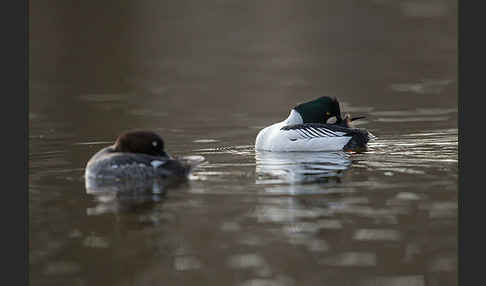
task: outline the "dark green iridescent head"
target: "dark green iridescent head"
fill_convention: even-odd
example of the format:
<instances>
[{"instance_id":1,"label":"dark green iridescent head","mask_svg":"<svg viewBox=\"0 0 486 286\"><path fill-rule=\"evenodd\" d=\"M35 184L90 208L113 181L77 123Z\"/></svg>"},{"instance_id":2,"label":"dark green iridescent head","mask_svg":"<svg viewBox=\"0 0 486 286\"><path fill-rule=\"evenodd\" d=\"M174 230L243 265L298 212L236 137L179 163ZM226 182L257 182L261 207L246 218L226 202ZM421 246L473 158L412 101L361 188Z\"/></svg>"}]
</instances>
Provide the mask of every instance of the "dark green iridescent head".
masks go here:
<instances>
[{"instance_id":1,"label":"dark green iridescent head","mask_svg":"<svg viewBox=\"0 0 486 286\"><path fill-rule=\"evenodd\" d=\"M332 97L324 96L314 100L304 103L297 105L294 109L300 114L302 118L304 123L326 123L329 118L336 116L338 122L342 121L341 120L341 113L339 103L336 98Z\"/></svg>"}]
</instances>

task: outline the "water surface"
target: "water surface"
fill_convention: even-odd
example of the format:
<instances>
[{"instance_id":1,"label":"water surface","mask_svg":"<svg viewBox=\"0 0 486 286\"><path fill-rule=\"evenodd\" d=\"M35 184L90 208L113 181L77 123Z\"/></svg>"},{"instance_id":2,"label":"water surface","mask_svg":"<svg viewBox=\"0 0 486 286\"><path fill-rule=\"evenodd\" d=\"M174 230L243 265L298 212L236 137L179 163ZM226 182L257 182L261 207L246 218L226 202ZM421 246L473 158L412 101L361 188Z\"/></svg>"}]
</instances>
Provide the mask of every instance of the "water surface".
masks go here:
<instances>
[{"instance_id":1,"label":"water surface","mask_svg":"<svg viewBox=\"0 0 486 286\"><path fill-rule=\"evenodd\" d=\"M431 0L427 1L203 1L101 2L95 6L84 2L75 7L56 0L49 5L31 2L29 132L29 263L31 285L418 285L457 285L457 210L458 156L456 46L457 2ZM117 195L87 191L83 176L85 164L97 150L112 143L120 132L134 128L152 129L164 136L169 154L205 157L207 161L192 173L189 183L167 189L166 196L158 192ZM345 112L368 117L357 126L367 128L378 137L364 153L325 152L281 154L255 151L252 144L259 129L286 118L292 105L324 95L338 96Z\"/></svg>"}]
</instances>

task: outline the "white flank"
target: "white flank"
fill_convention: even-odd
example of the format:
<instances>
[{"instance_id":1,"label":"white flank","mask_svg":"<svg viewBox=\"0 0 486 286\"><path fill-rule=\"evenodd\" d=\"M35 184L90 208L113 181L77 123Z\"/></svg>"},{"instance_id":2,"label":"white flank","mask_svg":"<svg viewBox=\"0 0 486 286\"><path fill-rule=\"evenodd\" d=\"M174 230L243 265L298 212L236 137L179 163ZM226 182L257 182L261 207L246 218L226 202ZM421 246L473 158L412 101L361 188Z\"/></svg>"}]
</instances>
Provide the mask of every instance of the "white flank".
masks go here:
<instances>
[{"instance_id":1,"label":"white flank","mask_svg":"<svg viewBox=\"0 0 486 286\"><path fill-rule=\"evenodd\" d=\"M350 136L341 136L345 133L329 130L325 132L330 136L320 136L310 137L298 130L281 130L282 127L289 125L302 124L303 121L299 113L292 109L289 117L285 120L262 129L257 135L255 143L255 149L261 151L337 151L342 150L344 146L348 143L351 138Z\"/></svg>"}]
</instances>

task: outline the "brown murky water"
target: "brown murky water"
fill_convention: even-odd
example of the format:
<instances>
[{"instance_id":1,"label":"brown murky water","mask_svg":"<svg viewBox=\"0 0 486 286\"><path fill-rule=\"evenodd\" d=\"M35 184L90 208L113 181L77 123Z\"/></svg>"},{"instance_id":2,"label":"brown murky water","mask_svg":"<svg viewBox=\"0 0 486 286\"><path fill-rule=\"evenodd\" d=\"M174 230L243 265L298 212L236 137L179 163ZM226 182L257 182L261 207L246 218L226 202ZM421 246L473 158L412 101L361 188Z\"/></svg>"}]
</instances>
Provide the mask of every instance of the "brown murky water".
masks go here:
<instances>
[{"instance_id":1,"label":"brown murky water","mask_svg":"<svg viewBox=\"0 0 486 286\"><path fill-rule=\"evenodd\" d=\"M457 2L437 0L419 1L213 1L106 1L95 4L33 1L30 6L30 51L29 260L31 285L429 285L457 285L457 216L458 148L457 109ZM189 183L169 190L166 195L108 197L86 192L83 175L85 163L94 152L111 143L121 131L133 128L154 129L165 138L169 153L177 155L202 155L208 161L193 173ZM360 125L378 137L365 153L280 153L254 152L253 145L258 129L285 118L293 105L323 95L337 96L351 114L368 116Z\"/></svg>"}]
</instances>

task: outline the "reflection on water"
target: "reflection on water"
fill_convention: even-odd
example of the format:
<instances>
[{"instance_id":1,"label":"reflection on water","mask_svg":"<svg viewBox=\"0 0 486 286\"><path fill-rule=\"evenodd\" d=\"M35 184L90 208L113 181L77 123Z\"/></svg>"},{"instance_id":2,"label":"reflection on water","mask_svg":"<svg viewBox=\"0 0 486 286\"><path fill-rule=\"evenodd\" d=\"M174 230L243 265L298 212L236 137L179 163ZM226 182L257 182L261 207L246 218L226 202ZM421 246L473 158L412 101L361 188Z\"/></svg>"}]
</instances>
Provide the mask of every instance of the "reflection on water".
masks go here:
<instances>
[{"instance_id":1,"label":"reflection on water","mask_svg":"<svg viewBox=\"0 0 486 286\"><path fill-rule=\"evenodd\" d=\"M96 206L87 208L86 211L87 215L98 215L108 213L113 213L131 211L142 208L150 207L165 197L169 183L160 179L156 179L144 181L136 180L120 181L120 182L96 180L91 178L85 178L85 183L86 193L92 195L97 203Z\"/></svg>"},{"instance_id":2,"label":"reflection on water","mask_svg":"<svg viewBox=\"0 0 486 286\"><path fill-rule=\"evenodd\" d=\"M368 157L372 160L362 161L357 164L360 166L372 167L374 170L381 171L390 176L401 173L416 174L432 176L436 173L437 168L451 171L451 176L457 177L458 163L458 129L446 129L444 130L434 130L426 132L407 134L400 136L384 136L378 141L369 144L369 148Z\"/></svg>"},{"instance_id":3,"label":"reflection on water","mask_svg":"<svg viewBox=\"0 0 486 286\"><path fill-rule=\"evenodd\" d=\"M85 179L86 193L91 194L101 195L106 194L115 194L119 195L124 194L165 194L168 182L157 178L153 179L145 180L128 180L118 181L108 180L104 180L94 179L89 177Z\"/></svg>"},{"instance_id":4,"label":"reflection on water","mask_svg":"<svg viewBox=\"0 0 486 286\"><path fill-rule=\"evenodd\" d=\"M269 184L288 183L286 184L327 182L329 178L338 177L344 170L348 169L351 164L348 153L342 152L261 152L257 151L255 155L256 167L257 184Z\"/></svg>"},{"instance_id":5,"label":"reflection on water","mask_svg":"<svg viewBox=\"0 0 486 286\"><path fill-rule=\"evenodd\" d=\"M410 83L392 84L391 87L394 90L398 92L411 92L420 94L424 94L431 93L439 94L450 84L454 82L451 80L424 80L419 83Z\"/></svg>"},{"instance_id":6,"label":"reflection on water","mask_svg":"<svg viewBox=\"0 0 486 286\"><path fill-rule=\"evenodd\" d=\"M260 285L382 285L413 286L457 285L457 191L458 168L457 89L457 0L286 1L154 1L82 2L74 6L65 1L31 1L30 14L29 183L29 277L32 285ZM339 97L344 112L367 117L357 123L378 137L364 153L278 153L255 152L253 146L258 130L288 115L291 106L324 95ZM145 182L141 185L94 185L83 180L84 168L89 157L122 132L134 128L152 129L163 136L169 154L203 156L208 160L195 170L186 184L170 187L158 182Z\"/></svg>"},{"instance_id":7,"label":"reflection on water","mask_svg":"<svg viewBox=\"0 0 486 286\"><path fill-rule=\"evenodd\" d=\"M270 194L308 194L329 193L335 191L329 183L340 183L340 178L345 170L349 168L351 164L350 155L344 152L261 152L257 151L255 154L256 167L255 168L255 183L264 185L264 192ZM345 192L345 190L341 189L337 192ZM322 188L322 184L329 184Z\"/></svg>"},{"instance_id":8,"label":"reflection on water","mask_svg":"<svg viewBox=\"0 0 486 286\"><path fill-rule=\"evenodd\" d=\"M381 111L373 112L373 115L377 116L376 121L383 122L401 122L405 123L414 122L443 121L448 121L457 111L457 109L447 108L449 109L441 108L430 108L426 109L422 108L418 108L415 110L409 110L405 111L401 110L391 111Z\"/></svg>"},{"instance_id":9,"label":"reflection on water","mask_svg":"<svg viewBox=\"0 0 486 286\"><path fill-rule=\"evenodd\" d=\"M66 159L67 147L42 145L41 138L31 155L31 207L37 215L30 220L35 234L30 256L31 264L40 284L47 284L54 277L64 282L77 278L91 282L90 275L98 276L99 271L92 261L99 261L99 265L130 265L126 272L113 268L104 284L133 285L125 281L132 279L135 284L155 285L168 279L176 284L197 285L202 281L225 285L315 285L325 280L331 285L427 285L454 285L457 266L456 248L457 204L457 128L429 128L395 134L396 122L378 122L375 117L369 116L380 135L366 153L325 152L255 152L252 145L216 146L220 142L226 143L223 132L214 142L194 142L187 154L203 156L208 160L194 171L189 182L185 186L169 187L159 181L117 184L67 179L82 177L83 169L73 167L82 165L103 140L78 140L69 145L79 150L81 157L74 166ZM45 231L44 223L56 223L57 232ZM371 111L385 117L398 115L380 109ZM70 184L75 192L62 192L64 184ZM397 116L406 118L414 115L413 109ZM50 208L49 212L42 215L41 210ZM253 139L253 132L248 132L248 138ZM44 168L46 164L59 167ZM199 144L210 144L205 149Z\"/></svg>"},{"instance_id":10,"label":"reflection on water","mask_svg":"<svg viewBox=\"0 0 486 286\"><path fill-rule=\"evenodd\" d=\"M406 16L413 17L423 17L423 18L444 16L450 11L450 7L445 3L441 1L422 2L423 1L404 1L401 4L402 11Z\"/></svg>"}]
</instances>

